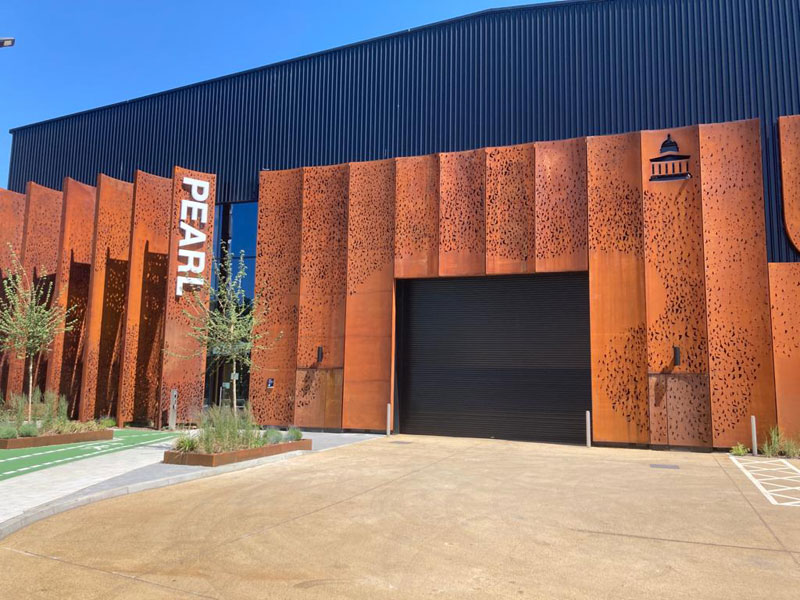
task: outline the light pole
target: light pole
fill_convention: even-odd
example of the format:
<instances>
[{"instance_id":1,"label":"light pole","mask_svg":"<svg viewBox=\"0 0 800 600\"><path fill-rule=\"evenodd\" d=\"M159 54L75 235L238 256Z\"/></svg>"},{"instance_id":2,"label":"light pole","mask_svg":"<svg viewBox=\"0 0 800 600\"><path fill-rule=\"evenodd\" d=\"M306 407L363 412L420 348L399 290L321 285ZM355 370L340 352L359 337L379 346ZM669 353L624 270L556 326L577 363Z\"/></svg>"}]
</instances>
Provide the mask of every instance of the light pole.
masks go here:
<instances>
[{"instance_id":1,"label":"light pole","mask_svg":"<svg viewBox=\"0 0 800 600\"><path fill-rule=\"evenodd\" d=\"M15 43L15 38L0 38L0 48L10 47L14 45Z\"/></svg>"}]
</instances>

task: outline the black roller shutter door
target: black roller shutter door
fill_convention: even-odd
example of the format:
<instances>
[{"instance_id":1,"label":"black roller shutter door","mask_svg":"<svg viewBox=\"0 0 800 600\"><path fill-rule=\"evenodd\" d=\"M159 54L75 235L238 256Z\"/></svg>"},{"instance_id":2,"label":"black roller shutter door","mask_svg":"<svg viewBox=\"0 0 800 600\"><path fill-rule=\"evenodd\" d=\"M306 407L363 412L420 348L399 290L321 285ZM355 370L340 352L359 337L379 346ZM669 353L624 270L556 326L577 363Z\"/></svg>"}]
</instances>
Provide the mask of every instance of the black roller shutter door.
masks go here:
<instances>
[{"instance_id":1,"label":"black roller shutter door","mask_svg":"<svg viewBox=\"0 0 800 600\"><path fill-rule=\"evenodd\" d=\"M397 391L400 432L408 433L579 443L585 439L585 412L591 405L590 340L588 276L587 272L501 277L449 278L398 281Z\"/></svg>"}]
</instances>

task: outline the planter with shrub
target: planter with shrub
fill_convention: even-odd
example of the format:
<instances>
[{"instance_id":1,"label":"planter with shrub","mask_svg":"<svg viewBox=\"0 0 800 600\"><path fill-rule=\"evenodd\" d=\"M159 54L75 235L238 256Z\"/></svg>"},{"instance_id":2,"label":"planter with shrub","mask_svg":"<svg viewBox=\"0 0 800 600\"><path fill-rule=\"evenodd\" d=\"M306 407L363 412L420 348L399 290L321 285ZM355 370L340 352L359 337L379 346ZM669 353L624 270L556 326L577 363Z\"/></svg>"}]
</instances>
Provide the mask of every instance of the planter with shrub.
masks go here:
<instances>
[{"instance_id":1,"label":"planter with shrub","mask_svg":"<svg viewBox=\"0 0 800 600\"><path fill-rule=\"evenodd\" d=\"M107 427L115 423L107 419L87 422L71 421L67 416L67 404L64 398L49 392L44 395L43 400L37 400L29 405L32 417L29 421L25 421L26 404L25 399L19 396L13 395L0 412L0 449L15 449L82 442L109 440L113 438L113 431Z\"/></svg>"},{"instance_id":2,"label":"planter with shrub","mask_svg":"<svg viewBox=\"0 0 800 600\"><path fill-rule=\"evenodd\" d=\"M312 450L311 440L302 439L302 432L294 427L284 433L277 429L262 430L255 422L249 409L235 413L229 408L212 407L206 411L195 434L185 433L175 440L174 449L165 452L164 463L212 467L299 450Z\"/></svg>"}]
</instances>

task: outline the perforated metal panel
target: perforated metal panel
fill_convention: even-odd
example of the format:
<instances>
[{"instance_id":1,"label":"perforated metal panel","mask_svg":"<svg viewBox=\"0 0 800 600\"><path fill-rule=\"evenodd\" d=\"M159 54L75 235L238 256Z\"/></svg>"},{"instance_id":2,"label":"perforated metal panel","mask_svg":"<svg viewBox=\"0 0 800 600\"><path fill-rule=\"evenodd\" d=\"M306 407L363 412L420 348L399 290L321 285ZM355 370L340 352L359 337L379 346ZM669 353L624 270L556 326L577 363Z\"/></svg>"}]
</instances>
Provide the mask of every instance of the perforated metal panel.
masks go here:
<instances>
[{"instance_id":1,"label":"perforated metal panel","mask_svg":"<svg viewBox=\"0 0 800 600\"><path fill-rule=\"evenodd\" d=\"M580 443L585 440L585 412L591 404L590 349L588 276L587 272L498 277L398 280L397 396L400 432L408 433Z\"/></svg>"}]
</instances>

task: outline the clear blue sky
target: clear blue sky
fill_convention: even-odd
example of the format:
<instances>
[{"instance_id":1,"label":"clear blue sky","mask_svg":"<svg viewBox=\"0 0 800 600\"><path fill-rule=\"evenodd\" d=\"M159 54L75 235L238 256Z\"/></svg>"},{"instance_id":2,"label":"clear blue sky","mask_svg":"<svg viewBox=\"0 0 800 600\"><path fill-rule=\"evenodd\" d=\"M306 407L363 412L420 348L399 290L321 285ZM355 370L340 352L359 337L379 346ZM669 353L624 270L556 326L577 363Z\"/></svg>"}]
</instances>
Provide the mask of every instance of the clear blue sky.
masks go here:
<instances>
[{"instance_id":1,"label":"clear blue sky","mask_svg":"<svg viewBox=\"0 0 800 600\"><path fill-rule=\"evenodd\" d=\"M538 3L534 0L405 0L394 2L345 0L341 2L296 0L278 2L221 0L1 0L0 5L0 37L16 37L17 45L0 50L0 188L7 184L11 141L10 128L128 99L417 26L494 7Z\"/></svg>"}]
</instances>

